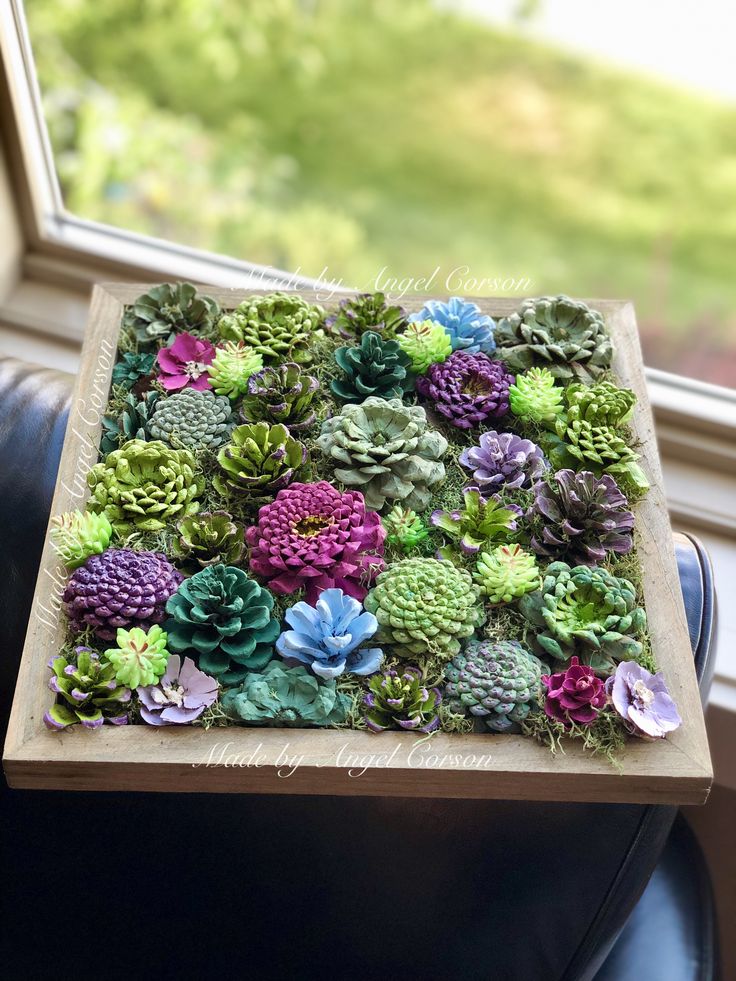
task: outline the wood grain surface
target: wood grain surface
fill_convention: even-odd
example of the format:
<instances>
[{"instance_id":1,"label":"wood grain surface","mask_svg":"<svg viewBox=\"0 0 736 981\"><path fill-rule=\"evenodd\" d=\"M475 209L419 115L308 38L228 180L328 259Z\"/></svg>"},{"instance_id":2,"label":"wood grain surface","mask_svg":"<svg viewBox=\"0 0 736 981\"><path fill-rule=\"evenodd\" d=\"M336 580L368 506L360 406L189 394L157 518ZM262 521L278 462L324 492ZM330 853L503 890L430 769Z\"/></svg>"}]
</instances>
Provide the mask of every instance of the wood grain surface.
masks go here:
<instances>
[{"instance_id":1,"label":"wood grain surface","mask_svg":"<svg viewBox=\"0 0 736 981\"><path fill-rule=\"evenodd\" d=\"M639 396L633 424L641 443L642 464L652 484L646 499L637 506L638 546L644 573L644 591L654 654L683 718L683 726L666 739L652 743L631 739L621 757L621 773L572 742L555 756L532 740L512 735L454 735L439 733L423 738L411 733L292 729L155 727L106 727L90 732L77 725L61 732L48 732L41 721L53 695L47 689L49 657L59 650L64 633L59 601L66 574L46 537L4 753L5 776L12 787L42 789L281 793L668 803L703 803L713 782L706 733L691 653L633 307L620 301L588 300L605 315L616 347L614 366L622 382ZM96 286L51 514L83 507L88 495L84 476L96 459L102 416L106 404L123 306L150 288L148 284ZM518 308L517 299L477 299L483 311L499 317ZM201 287L226 307L233 307L252 291ZM420 296L401 299L407 309L418 309L427 298ZM308 298L333 304L327 293L303 293Z\"/></svg>"}]
</instances>

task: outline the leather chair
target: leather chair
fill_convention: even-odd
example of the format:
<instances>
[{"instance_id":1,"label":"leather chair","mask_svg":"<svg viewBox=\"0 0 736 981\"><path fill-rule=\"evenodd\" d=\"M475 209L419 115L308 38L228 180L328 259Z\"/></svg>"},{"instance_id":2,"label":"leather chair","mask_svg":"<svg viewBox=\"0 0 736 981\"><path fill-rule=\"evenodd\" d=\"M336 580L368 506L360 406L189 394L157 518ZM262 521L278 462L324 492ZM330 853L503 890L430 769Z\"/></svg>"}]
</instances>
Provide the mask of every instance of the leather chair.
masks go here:
<instances>
[{"instance_id":1,"label":"leather chair","mask_svg":"<svg viewBox=\"0 0 736 981\"><path fill-rule=\"evenodd\" d=\"M675 807L660 806L311 797L60 793L2 789L6 847L3 926L8 945L0 961L8 976L32 979L82 971L109 981L120 978L382 979L502 979L508 981L646 978L650 981L715 978L717 964L713 901L702 855ZM65 426L69 379L54 372L0 360L0 639L3 709L7 708L20 655ZM696 541L678 543L678 558L695 660L705 698L712 668L713 587L708 559Z\"/></svg>"}]
</instances>

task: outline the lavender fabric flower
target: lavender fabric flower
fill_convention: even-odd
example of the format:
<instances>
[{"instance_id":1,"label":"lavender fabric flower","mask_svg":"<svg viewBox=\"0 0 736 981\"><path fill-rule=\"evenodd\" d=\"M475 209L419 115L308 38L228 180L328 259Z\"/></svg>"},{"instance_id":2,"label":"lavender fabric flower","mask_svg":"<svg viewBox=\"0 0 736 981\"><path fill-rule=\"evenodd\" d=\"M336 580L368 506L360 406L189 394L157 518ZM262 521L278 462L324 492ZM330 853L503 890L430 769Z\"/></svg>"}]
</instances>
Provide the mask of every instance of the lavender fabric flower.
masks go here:
<instances>
[{"instance_id":1,"label":"lavender fabric flower","mask_svg":"<svg viewBox=\"0 0 736 981\"><path fill-rule=\"evenodd\" d=\"M441 324L450 339L453 351L463 350L470 354L483 353L492 353L496 346L493 334L496 325L494 320L488 315L483 315L477 304L459 297L453 297L446 303L434 300L428 301L420 311L409 316L409 322L430 320Z\"/></svg>"},{"instance_id":2,"label":"lavender fabric flower","mask_svg":"<svg viewBox=\"0 0 736 981\"><path fill-rule=\"evenodd\" d=\"M489 431L480 436L479 445L464 450L459 457L460 465L471 472L476 485L484 496L489 496L503 487L511 489L528 486L537 480L549 465L540 447L528 439L524 439L512 433L499 433L495 431Z\"/></svg>"},{"instance_id":3,"label":"lavender fabric flower","mask_svg":"<svg viewBox=\"0 0 736 981\"><path fill-rule=\"evenodd\" d=\"M454 425L464 429L470 429L489 420L503 417L509 410L509 388L515 377L508 372L503 362L493 360L483 353L471 354L457 350L445 362L431 364L426 374L417 379L416 388L419 393L434 402L436 410Z\"/></svg>"},{"instance_id":4,"label":"lavender fabric flower","mask_svg":"<svg viewBox=\"0 0 736 981\"><path fill-rule=\"evenodd\" d=\"M358 675L367 675L376 672L383 660L383 653L380 648L359 648L362 643L372 637L378 629L378 621L372 613L363 611L362 604L338 588L323 590L314 607L301 600L285 612L285 620L292 629L283 632L276 642L276 650L288 662L299 662L306 665L321 678L332 679L346 672Z\"/></svg>"},{"instance_id":5,"label":"lavender fabric flower","mask_svg":"<svg viewBox=\"0 0 736 981\"><path fill-rule=\"evenodd\" d=\"M182 666L180 656L172 653L168 660L166 670L158 684L136 688L141 702L141 715L145 722L154 726L163 726L173 724L189 724L199 717L203 711L218 699L218 684L216 680L198 669L191 658L186 657Z\"/></svg>"},{"instance_id":6,"label":"lavender fabric flower","mask_svg":"<svg viewBox=\"0 0 736 981\"><path fill-rule=\"evenodd\" d=\"M668 691L661 673L653 674L634 661L622 661L617 666L615 672L606 682L606 692L611 699L614 707L624 721L628 730L634 735L644 738L664 738L668 732L675 730L681 725L682 721L675 704Z\"/></svg>"}]
</instances>

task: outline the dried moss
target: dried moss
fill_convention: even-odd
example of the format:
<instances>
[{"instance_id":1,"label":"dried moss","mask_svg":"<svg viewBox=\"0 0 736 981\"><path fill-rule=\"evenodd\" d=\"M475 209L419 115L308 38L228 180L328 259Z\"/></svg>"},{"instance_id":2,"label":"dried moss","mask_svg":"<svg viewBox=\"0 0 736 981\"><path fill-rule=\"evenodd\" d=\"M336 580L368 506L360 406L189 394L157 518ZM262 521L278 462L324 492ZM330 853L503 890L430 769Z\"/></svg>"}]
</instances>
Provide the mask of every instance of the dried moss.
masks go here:
<instances>
[{"instance_id":1,"label":"dried moss","mask_svg":"<svg viewBox=\"0 0 736 981\"><path fill-rule=\"evenodd\" d=\"M523 734L535 739L543 745L547 746L553 754L560 752L564 753L564 739L573 739L581 741L584 749L594 755L603 755L618 771L623 770L619 757L626 745L626 731L620 718L613 710L603 709L591 725L585 726L573 723L569 726L549 717L541 710L530 714L521 724Z\"/></svg>"}]
</instances>

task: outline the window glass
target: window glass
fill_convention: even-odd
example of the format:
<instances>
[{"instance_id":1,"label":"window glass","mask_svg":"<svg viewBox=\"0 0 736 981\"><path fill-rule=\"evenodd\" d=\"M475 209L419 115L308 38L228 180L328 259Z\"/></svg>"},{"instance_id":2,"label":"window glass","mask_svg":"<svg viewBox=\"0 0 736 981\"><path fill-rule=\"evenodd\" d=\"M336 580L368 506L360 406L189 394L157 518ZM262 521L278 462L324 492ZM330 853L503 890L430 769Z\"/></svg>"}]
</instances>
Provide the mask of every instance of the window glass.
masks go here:
<instances>
[{"instance_id":1,"label":"window glass","mask_svg":"<svg viewBox=\"0 0 736 981\"><path fill-rule=\"evenodd\" d=\"M66 207L78 216L362 288L429 289L434 292L530 295L553 292L635 299L648 364L723 384L736 385L736 84L732 56L716 47L734 38L734 17L728 0L702 0L698 5L576 0L507 3L416 0L26 0L26 10L50 133Z\"/></svg>"}]
</instances>

